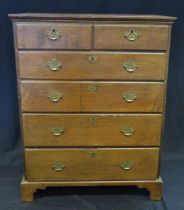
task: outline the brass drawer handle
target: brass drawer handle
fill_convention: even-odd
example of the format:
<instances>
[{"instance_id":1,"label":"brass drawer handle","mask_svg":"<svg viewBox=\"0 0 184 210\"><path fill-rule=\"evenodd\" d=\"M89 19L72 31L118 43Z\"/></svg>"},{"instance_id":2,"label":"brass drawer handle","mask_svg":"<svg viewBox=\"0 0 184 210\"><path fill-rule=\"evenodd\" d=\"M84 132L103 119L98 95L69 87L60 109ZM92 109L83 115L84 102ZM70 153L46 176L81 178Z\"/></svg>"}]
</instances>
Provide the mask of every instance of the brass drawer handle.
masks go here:
<instances>
[{"instance_id":1,"label":"brass drawer handle","mask_svg":"<svg viewBox=\"0 0 184 210\"><path fill-rule=\"evenodd\" d=\"M121 165L120 165L123 170L131 170L134 165L133 161L128 160L123 162L122 161Z\"/></svg>"},{"instance_id":2,"label":"brass drawer handle","mask_svg":"<svg viewBox=\"0 0 184 210\"><path fill-rule=\"evenodd\" d=\"M63 171L65 167L66 166L62 163L60 162L56 162L51 165L52 169L53 169L58 172Z\"/></svg>"},{"instance_id":3,"label":"brass drawer handle","mask_svg":"<svg viewBox=\"0 0 184 210\"><path fill-rule=\"evenodd\" d=\"M63 94L61 92L57 91L53 91L49 93L48 96L50 100L50 101L54 102L58 102L63 98Z\"/></svg>"},{"instance_id":4,"label":"brass drawer handle","mask_svg":"<svg viewBox=\"0 0 184 210\"><path fill-rule=\"evenodd\" d=\"M62 62L54 58L54 59L51 60L47 62L47 67L48 65L49 70L53 71L57 71L61 69L63 66Z\"/></svg>"},{"instance_id":5,"label":"brass drawer handle","mask_svg":"<svg viewBox=\"0 0 184 210\"><path fill-rule=\"evenodd\" d=\"M127 31L125 31L124 35L129 41L133 41L137 40L140 35L140 32L135 30L135 29L132 28Z\"/></svg>"},{"instance_id":6,"label":"brass drawer handle","mask_svg":"<svg viewBox=\"0 0 184 210\"><path fill-rule=\"evenodd\" d=\"M135 93L127 92L122 95L122 96L125 101L129 103L134 102L135 101L137 97Z\"/></svg>"},{"instance_id":7,"label":"brass drawer handle","mask_svg":"<svg viewBox=\"0 0 184 210\"><path fill-rule=\"evenodd\" d=\"M125 127L123 128L122 128L120 132L124 134L126 136L132 136L135 130L134 128L129 127Z\"/></svg>"},{"instance_id":8,"label":"brass drawer handle","mask_svg":"<svg viewBox=\"0 0 184 210\"><path fill-rule=\"evenodd\" d=\"M138 67L138 66L135 62L134 60L128 60L128 61L124 63L124 69L126 69L126 71L130 72L134 72Z\"/></svg>"},{"instance_id":9,"label":"brass drawer handle","mask_svg":"<svg viewBox=\"0 0 184 210\"><path fill-rule=\"evenodd\" d=\"M90 85L89 84L88 89L90 92L95 92L99 91L99 86L95 85Z\"/></svg>"},{"instance_id":10,"label":"brass drawer handle","mask_svg":"<svg viewBox=\"0 0 184 210\"><path fill-rule=\"evenodd\" d=\"M97 61L97 57L95 55L92 55L88 56L88 61L91 63L95 63Z\"/></svg>"},{"instance_id":11,"label":"brass drawer handle","mask_svg":"<svg viewBox=\"0 0 184 210\"><path fill-rule=\"evenodd\" d=\"M63 134L64 134L64 128L62 127L52 127L51 126L50 131L54 136L59 136Z\"/></svg>"},{"instance_id":12,"label":"brass drawer handle","mask_svg":"<svg viewBox=\"0 0 184 210\"><path fill-rule=\"evenodd\" d=\"M61 34L60 30L54 27L53 27L47 31L47 35L49 39L54 41L55 40L59 39L61 35Z\"/></svg>"}]
</instances>

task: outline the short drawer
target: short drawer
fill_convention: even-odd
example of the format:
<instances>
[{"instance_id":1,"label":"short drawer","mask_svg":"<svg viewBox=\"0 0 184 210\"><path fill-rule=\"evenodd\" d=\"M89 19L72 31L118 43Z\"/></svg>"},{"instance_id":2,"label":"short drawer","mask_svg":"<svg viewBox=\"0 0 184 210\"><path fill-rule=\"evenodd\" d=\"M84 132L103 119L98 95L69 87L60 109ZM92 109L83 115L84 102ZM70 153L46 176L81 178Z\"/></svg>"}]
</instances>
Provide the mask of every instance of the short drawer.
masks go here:
<instances>
[{"instance_id":1,"label":"short drawer","mask_svg":"<svg viewBox=\"0 0 184 210\"><path fill-rule=\"evenodd\" d=\"M109 114L63 114L23 114L23 124L24 146L39 146L43 147L52 146L50 147L59 146L126 146L159 146L160 142L160 138L162 121L162 115L160 114Z\"/></svg>"},{"instance_id":2,"label":"short drawer","mask_svg":"<svg viewBox=\"0 0 184 210\"><path fill-rule=\"evenodd\" d=\"M100 180L137 180L148 179L152 180L157 178L158 168L159 153L159 149L154 148L144 149L133 149L127 148L125 149L26 149L25 154L26 178L29 181L69 181Z\"/></svg>"},{"instance_id":3,"label":"short drawer","mask_svg":"<svg viewBox=\"0 0 184 210\"><path fill-rule=\"evenodd\" d=\"M16 25L17 37L17 48L20 49L90 49L91 47L91 25L85 24L74 24L70 23L66 24L62 23L17 23Z\"/></svg>"},{"instance_id":4,"label":"short drawer","mask_svg":"<svg viewBox=\"0 0 184 210\"><path fill-rule=\"evenodd\" d=\"M92 82L60 82L36 81L21 81L21 104L23 112L43 112L47 111L56 112L121 112L162 112L163 108L164 96L164 84L161 82Z\"/></svg>"},{"instance_id":5,"label":"short drawer","mask_svg":"<svg viewBox=\"0 0 184 210\"><path fill-rule=\"evenodd\" d=\"M90 80L94 79L98 80L102 79L113 80L165 80L166 64L167 57L165 53L142 53L102 52L95 52L97 51L89 52L75 52L39 51L18 51L19 69L21 79L22 78L47 79L58 79L65 80L63 79L76 80Z\"/></svg>"},{"instance_id":6,"label":"short drawer","mask_svg":"<svg viewBox=\"0 0 184 210\"><path fill-rule=\"evenodd\" d=\"M94 48L97 49L112 49L133 50L167 50L168 46L169 28L169 26L165 25L112 25L108 25L98 24L100 25L95 25L94 30Z\"/></svg>"}]
</instances>

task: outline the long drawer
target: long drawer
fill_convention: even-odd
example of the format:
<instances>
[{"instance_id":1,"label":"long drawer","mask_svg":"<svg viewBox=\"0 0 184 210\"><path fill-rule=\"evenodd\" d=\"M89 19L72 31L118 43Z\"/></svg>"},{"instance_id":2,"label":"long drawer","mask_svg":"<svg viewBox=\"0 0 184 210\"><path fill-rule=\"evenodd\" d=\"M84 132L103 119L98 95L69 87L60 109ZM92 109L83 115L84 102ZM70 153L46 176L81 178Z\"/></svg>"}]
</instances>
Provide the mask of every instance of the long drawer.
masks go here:
<instances>
[{"instance_id":1,"label":"long drawer","mask_svg":"<svg viewBox=\"0 0 184 210\"><path fill-rule=\"evenodd\" d=\"M91 47L91 28L92 28L90 24L86 24L72 23L68 24L64 23L38 23L34 22L30 23L26 23L20 22L21 23L17 23L17 48L20 49L90 49Z\"/></svg>"},{"instance_id":2,"label":"long drawer","mask_svg":"<svg viewBox=\"0 0 184 210\"><path fill-rule=\"evenodd\" d=\"M106 49L139 50L167 50L168 46L169 30L169 26L165 25L144 25L138 24L132 25L126 24L122 25L118 24L108 25L103 24L99 24L94 26L94 48L97 49Z\"/></svg>"},{"instance_id":3,"label":"long drawer","mask_svg":"<svg viewBox=\"0 0 184 210\"><path fill-rule=\"evenodd\" d=\"M166 63L167 57L165 53L136 53L130 52L126 53L118 52L99 52L97 51L85 52L47 51L19 51L18 54L19 66L20 78L45 79L58 79L63 80L67 79L72 80L90 80L94 79L99 80L165 80Z\"/></svg>"},{"instance_id":4,"label":"long drawer","mask_svg":"<svg viewBox=\"0 0 184 210\"><path fill-rule=\"evenodd\" d=\"M139 148L139 149L133 148L135 149L126 148L128 149L26 149L25 153L26 179L29 181L60 181L91 180L123 180L156 179L158 171L159 149L154 148L146 149Z\"/></svg>"},{"instance_id":5,"label":"long drawer","mask_svg":"<svg viewBox=\"0 0 184 210\"><path fill-rule=\"evenodd\" d=\"M73 146L159 146L160 142L160 138L162 119L162 114L113 114L108 114L39 114L23 114L23 124L24 146L39 146L43 147L66 146L70 147Z\"/></svg>"},{"instance_id":6,"label":"long drawer","mask_svg":"<svg viewBox=\"0 0 184 210\"><path fill-rule=\"evenodd\" d=\"M141 82L143 83L137 82L82 82L40 81L21 81L20 87L21 93L21 104L23 112L79 112L77 111L84 112L162 112L163 108L164 96L164 84L161 82Z\"/></svg>"}]
</instances>

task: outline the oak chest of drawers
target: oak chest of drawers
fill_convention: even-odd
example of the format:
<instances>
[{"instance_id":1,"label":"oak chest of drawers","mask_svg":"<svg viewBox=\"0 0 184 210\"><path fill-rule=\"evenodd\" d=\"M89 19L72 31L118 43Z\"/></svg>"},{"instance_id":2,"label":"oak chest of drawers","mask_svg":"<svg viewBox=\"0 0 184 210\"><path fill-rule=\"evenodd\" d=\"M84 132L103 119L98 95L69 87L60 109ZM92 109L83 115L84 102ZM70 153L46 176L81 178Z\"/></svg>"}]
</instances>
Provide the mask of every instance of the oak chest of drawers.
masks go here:
<instances>
[{"instance_id":1,"label":"oak chest of drawers","mask_svg":"<svg viewBox=\"0 0 184 210\"><path fill-rule=\"evenodd\" d=\"M157 200L161 199L162 181L159 174L160 140L163 133L162 129L164 116L167 74L171 28L175 17L157 16L105 15L46 14L15 14L9 16L13 21L16 58L22 134L24 148L25 176L21 183L22 201L31 201L37 189L44 189L50 186L96 186L131 185L147 189L150 193L150 199Z\"/></svg>"}]
</instances>

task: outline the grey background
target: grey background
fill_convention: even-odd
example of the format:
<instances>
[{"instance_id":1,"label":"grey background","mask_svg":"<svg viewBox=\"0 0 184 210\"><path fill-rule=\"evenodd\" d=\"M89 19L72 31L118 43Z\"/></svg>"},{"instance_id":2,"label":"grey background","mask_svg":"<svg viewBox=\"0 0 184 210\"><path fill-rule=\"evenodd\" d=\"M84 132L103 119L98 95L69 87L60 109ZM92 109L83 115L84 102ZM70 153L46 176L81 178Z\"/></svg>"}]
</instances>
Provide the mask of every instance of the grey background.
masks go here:
<instances>
[{"instance_id":1,"label":"grey background","mask_svg":"<svg viewBox=\"0 0 184 210\"><path fill-rule=\"evenodd\" d=\"M0 3L0 187L0 210L44 209L65 209L69 210L78 209L82 210L95 209L105 210L112 209L122 210L123 209L160 209L183 210L184 206L182 199L184 192L184 182L183 178L184 172L184 143L183 139L184 129L184 50L184 2L181 0L154 0L156 1L140 0L119 1L117 0L95 0L91 1L87 0L33 0L29 1L21 0L1 0ZM164 188L163 200L160 202L150 202L145 191L138 190L134 188L79 188L75 189L71 188L67 189L53 188L38 193L34 202L29 204L21 203L19 199L19 183L22 175L21 146L18 111L15 65L13 42L13 33L11 23L7 16L8 13L20 13L23 12L49 12L82 13L110 13L133 14L155 14L175 16L179 18L173 26L171 47L167 101L165 131L162 150L163 150L161 169L161 173L165 183Z\"/></svg>"}]
</instances>

